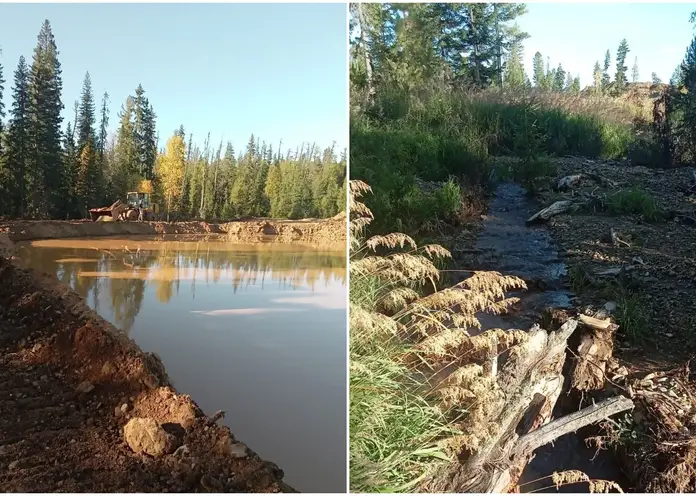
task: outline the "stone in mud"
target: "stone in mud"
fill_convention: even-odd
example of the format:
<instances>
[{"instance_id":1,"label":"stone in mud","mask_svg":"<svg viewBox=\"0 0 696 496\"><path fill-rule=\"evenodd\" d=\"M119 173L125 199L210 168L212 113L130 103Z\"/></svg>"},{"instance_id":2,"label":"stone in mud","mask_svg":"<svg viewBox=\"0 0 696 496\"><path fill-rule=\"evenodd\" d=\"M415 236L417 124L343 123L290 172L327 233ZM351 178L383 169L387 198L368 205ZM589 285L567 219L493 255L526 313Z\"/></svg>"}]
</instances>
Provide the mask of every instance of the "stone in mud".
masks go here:
<instances>
[{"instance_id":1,"label":"stone in mud","mask_svg":"<svg viewBox=\"0 0 696 496\"><path fill-rule=\"evenodd\" d=\"M88 381L84 381L78 385L76 389L77 392L86 394L94 390L94 385L90 382Z\"/></svg>"},{"instance_id":2,"label":"stone in mud","mask_svg":"<svg viewBox=\"0 0 696 496\"><path fill-rule=\"evenodd\" d=\"M162 426L153 419L149 418L133 418L128 422L124 428L124 438L129 447L137 454L143 453L155 457L159 457L173 452L176 447L176 438L164 430Z\"/></svg>"}]
</instances>

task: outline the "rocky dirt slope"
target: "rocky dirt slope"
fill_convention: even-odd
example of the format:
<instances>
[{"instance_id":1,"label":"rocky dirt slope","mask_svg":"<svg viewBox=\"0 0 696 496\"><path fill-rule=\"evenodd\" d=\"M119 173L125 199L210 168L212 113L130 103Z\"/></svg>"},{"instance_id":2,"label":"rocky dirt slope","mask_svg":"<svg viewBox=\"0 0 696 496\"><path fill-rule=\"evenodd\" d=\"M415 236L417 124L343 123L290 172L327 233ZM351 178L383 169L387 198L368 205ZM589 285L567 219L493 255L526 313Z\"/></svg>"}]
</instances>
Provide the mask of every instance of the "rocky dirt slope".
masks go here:
<instances>
[{"instance_id":1,"label":"rocky dirt slope","mask_svg":"<svg viewBox=\"0 0 696 496\"><path fill-rule=\"evenodd\" d=\"M263 460L234 438L229 429L218 423L220 415L206 416L188 396L178 395L170 385L161 363L156 356L142 352L128 337L89 309L78 295L48 276L35 273L16 260L0 257L0 489L10 492L269 492L293 491L282 482L283 472L277 466ZM6 249L11 246L4 237Z\"/></svg>"}]
</instances>

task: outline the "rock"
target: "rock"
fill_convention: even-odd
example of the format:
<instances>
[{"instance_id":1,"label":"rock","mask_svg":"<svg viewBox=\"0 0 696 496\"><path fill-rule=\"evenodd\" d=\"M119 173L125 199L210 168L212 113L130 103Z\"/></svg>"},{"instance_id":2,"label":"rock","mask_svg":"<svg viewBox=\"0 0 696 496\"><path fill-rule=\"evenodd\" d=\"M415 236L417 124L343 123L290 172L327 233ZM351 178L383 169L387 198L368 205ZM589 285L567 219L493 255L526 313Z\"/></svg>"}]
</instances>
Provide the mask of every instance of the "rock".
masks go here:
<instances>
[{"instance_id":1,"label":"rock","mask_svg":"<svg viewBox=\"0 0 696 496\"><path fill-rule=\"evenodd\" d=\"M76 389L77 393L88 393L94 390L94 386L91 382L87 381L84 381L78 385Z\"/></svg>"},{"instance_id":2,"label":"rock","mask_svg":"<svg viewBox=\"0 0 696 496\"><path fill-rule=\"evenodd\" d=\"M605 303L604 308L609 314L614 313L617 309L617 305L615 302L611 301Z\"/></svg>"},{"instance_id":3,"label":"rock","mask_svg":"<svg viewBox=\"0 0 696 496\"><path fill-rule=\"evenodd\" d=\"M122 413L126 413L128 411L129 407L128 403L123 403L120 407L121 414Z\"/></svg>"},{"instance_id":4,"label":"rock","mask_svg":"<svg viewBox=\"0 0 696 496\"><path fill-rule=\"evenodd\" d=\"M154 419L148 418L139 418L137 417L130 420L124 428L124 438L129 447L137 454L144 453L154 457L157 457L172 453L176 447L176 440L174 436L166 432Z\"/></svg>"},{"instance_id":5,"label":"rock","mask_svg":"<svg viewBox=\"0 0 696 496\"><path fill-rule=\"evenodd\" d=\"M9 470L13 470L18 466L19 462L20 461L14 461L10 463L9 462L8 468Z\"/></svg>"},{"instance_id":6,"label":"rock","mask_svg":"<svg viewBox=\"0 0 696 496\"><path fill-rule=\"evenodd\" d=\"M229 450L229 454L234 458L244 458L248 456L247 447L242 443L238 442L236 443L230 443Z\"/></svg>"}]
</instances>

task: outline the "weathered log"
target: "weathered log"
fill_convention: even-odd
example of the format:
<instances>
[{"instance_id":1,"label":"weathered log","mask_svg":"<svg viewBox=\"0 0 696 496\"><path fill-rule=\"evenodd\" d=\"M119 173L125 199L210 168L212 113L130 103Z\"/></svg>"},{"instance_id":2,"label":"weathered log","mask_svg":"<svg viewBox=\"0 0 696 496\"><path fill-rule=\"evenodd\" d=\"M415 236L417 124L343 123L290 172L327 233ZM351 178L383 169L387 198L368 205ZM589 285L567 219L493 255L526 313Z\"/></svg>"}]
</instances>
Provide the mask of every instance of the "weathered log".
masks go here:
<instances>
[{"instance_id":1,"label":"weathered log","mask_svg":"<svg viewBox=\"0 0 696 496\"><path fill-rule=\"evenodd\" d=\"M599 319L589 316L582 314L578 316L579 321L584 325L593 329L604 331L613 331L618 329L618 324L612 323L610 319Z\"/></svg>"},{"instance_id":2,"label":"weathered log","mask_svg":"<svg viewBox=\"0 0 696 496\"><path fill-rule=\"evenodd\" d=\"M562 373L568 339L578 325L578 321L570 318L558 331L549 333L536 325L529 331L529 339L517 347L506 362L498 371L497 382L503 393L491 409L497 415L489 421L498 427L485 441L483 445L463 463L453 463L449 470L439 473L422 488L428 492L489 492L497 486L506 469L512 466L519 473L527 462L520 459L511 460L510 456L516 452L517 429L520 422L531 416L539 416L539 411L548 412L548 417L539 419L542 424L547 421L561 392L564 381ZM523 422L534 426L538 422ZM499 460L509 460L501 465Z\"/></svg>"},{"instance_id":3,"label":"weathered log","mask_svg":"<svg viewBox=\"0 0 696 496\"><path fill-rule=\"evenodd\" d=\"M551 442L564 435L578 430L586 426L610 417L615 414L634 408L633 400L623 396L617 396L587 407L579 411L557 419L528 434L524 435L519 438L517 449L519 454L530 453L536 449Z\"/></svg>"},{"instance_id":4,"label":"weathered log","mask_svg":"<svg viewBox=\"0 0 696 496\"><path fill-rule=\"evenodd\" d=\"M572 188L576 186L580 182L582 178L582 174L577 174L573 175L565 176L558 180L557 185L557 189L560 191L564 191Z\"/></svg>"},{"instance_id":5,"label":"weathered log","mask_svg":"<svg viewBox=\"0 0 696 496\"><path fill-rule=\"evenodd\" d=\"M602 320L584 315L580 315L579 319L587 331L582 335L580 343L577 349L577 353L573 360L573 365L571 375L571 387L579 391L601 390L605 386L607 365L613 354L613 332L619 327L608 319Z\"/></svg>"},{"instance_id":6,"label":"weathered log","mask_svg":"<svg viewBox=\"0 0 696 496\"><path fill-rule=\"evenodd\" d=\"M527 220L527 224L531 224L535 222L546 221L553 216L561 214L574 208L576 204L572 201L568 200L560 200L562 201L557 201L551 205L541 210L535 214Z\"/></svg>"}]
</instances>

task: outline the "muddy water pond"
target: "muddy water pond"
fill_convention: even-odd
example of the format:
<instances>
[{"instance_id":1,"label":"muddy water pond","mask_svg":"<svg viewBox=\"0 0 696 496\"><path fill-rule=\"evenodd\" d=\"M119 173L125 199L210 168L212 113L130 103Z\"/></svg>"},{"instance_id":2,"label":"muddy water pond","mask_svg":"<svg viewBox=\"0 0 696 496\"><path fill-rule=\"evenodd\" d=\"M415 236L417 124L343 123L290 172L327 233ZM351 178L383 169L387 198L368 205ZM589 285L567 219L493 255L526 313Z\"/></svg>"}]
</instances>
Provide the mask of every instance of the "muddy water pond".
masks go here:
<instances>
[{"instance_id":1,"label":"muddy water pond","mask_svg":"<svg viewBox=\"0 0 696 496\"><path fill-rule=\"evenodd\" d=\"M285 472L285 481L300 492L344 492L346 488L346 248L323 250L292 244L239 244L217 237L151 237L44 240L19 244L20 255L30 266L52 274L78 292L100 315L127 332L143 350L159 354L177 391L191 395L207 414L224 409L225 421L235 435L263 457L278 464Z\"/></svg>"}]
</instances>

